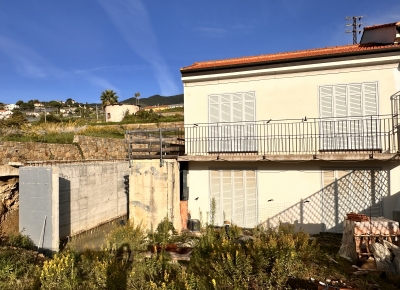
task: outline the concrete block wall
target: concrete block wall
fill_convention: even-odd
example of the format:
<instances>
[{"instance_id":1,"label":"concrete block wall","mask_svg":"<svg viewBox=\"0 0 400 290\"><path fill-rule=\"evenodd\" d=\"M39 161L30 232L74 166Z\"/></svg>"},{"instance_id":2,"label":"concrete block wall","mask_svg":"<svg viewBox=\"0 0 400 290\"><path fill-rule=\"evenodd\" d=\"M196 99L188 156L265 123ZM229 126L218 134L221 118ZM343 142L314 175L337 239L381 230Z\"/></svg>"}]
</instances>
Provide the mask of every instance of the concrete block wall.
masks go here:
<instances>
[{"instance_id":1,"label":"concrete block wall","mask_svg":"<svg viewBox=\"0 0 400 290\"><path fill-rule=\"evenodd\" d=\"M129 180L129 218L137 222L142 222L147 229L154 228L167 216L172 222L176 230L180 231L183 227L180 212L179 172L179 163L175 160L164 160L161 168L159 160L131 160L131 170Z\"/></svg>"},{"instance_id":2,"label":"concrete block wall","mask_svg":"<svg viewBox=\"0 0 400 290\"><path fill-rule=\"evenodd\" d=\"M120 161L118 162L106 162L58 165L59 170L60 220L60 238L76 234L94 227L105 222L127 214L128 193L129 167L128 161Z\"/></svg>"}]
</instances>

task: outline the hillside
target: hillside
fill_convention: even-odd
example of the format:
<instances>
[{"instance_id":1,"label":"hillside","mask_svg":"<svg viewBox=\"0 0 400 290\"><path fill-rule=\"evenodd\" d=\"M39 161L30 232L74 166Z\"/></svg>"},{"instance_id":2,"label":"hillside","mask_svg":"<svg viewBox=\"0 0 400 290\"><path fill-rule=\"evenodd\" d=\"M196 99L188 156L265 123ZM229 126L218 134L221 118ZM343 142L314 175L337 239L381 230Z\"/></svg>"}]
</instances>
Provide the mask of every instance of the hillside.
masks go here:
<instances>
[{"instance_id":1,"label":"hillside","mask_svg":"<svg viewBox=\"0 0 400 290\"><path fill-rule=\"evenodd\" d=\"M139 101L140 105L142 105L142 107L148 106L163 105L177 104L185 102L184 101L183 93L178 95L170 96L166 96L154 95L150 97L146 98L140 98ZM133 97L128 99L121 101L121 103L128 104L135 104L137 100Z\"/></svg>"}]
</instances>

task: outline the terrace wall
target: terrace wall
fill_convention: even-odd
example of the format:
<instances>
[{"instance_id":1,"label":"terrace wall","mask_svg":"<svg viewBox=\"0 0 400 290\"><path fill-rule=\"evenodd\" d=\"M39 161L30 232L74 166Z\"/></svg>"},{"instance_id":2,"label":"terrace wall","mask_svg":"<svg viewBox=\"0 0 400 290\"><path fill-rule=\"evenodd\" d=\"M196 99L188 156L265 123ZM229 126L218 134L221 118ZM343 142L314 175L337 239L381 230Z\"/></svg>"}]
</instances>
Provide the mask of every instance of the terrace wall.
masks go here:
<instances>
[{"instance_id":1,"label":"terrace wall","mask_svg":"<svg viewBox=\"0 0 400 290\"><path fill-rule=\"evenodd\" d=\"M34 142L26 142L0 141L0 165L7 164L11 162L20 163L25 163L31 161L47 161L51 162L58 161L102 160L125 160L127 157L127 145L123 139L109 138L92 137L80 135L74 136L74 144L54 144ZM157 124L153 123L145 124L128 124L122 126L127 130L142 129L174 127L181 127L184 122L170 122ZM106 127L115 126L122 127L120 125L111 125ZM134 145L138 148L144 145Z\"/></svg>"}]
</instances>

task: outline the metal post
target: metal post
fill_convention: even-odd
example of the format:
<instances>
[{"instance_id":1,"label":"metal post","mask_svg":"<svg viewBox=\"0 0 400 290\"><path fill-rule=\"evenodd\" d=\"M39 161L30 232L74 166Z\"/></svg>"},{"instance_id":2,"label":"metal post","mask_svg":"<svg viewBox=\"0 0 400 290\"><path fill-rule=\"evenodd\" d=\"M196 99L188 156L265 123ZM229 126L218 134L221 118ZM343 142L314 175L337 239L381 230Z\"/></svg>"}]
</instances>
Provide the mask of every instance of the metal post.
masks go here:
<instances>
[{"instance_id":1,"label":"metal post","mask_svg":"<svg viewBox=\"0 0 400 290\"><path fill-rule=\"evenodd\" d=\"M163 163L162 154L163 154L162 149L162 130L163 129L159 128L160 144L160 167L163 167Z\"/></svg>"}]
</instances>

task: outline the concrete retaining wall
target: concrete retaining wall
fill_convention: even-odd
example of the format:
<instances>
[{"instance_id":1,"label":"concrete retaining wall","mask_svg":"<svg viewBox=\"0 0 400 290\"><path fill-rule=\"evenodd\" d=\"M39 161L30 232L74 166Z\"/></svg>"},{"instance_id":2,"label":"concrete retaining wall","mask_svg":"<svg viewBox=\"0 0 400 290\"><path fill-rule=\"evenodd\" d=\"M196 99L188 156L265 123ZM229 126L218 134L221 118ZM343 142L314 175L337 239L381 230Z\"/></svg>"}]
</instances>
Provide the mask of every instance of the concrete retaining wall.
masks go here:
<instances>
[{"instance_id":1,"label":"concrete retaining wall","mask_svg":"<svg viewBox=\"0 0 400 290\"><path fill-rule=\"evenodd\" d=\"M60 239L92 228L105 222L127 214L127 208L129 169L129 163L126 161L112 162L73 164L59 165L60 222Z\"/></svg>"},{"instance_id":2,"label":"concrete retaining wall","mask_svg":"<svg viewBox=\"0 0 400 290\"><path fill-rule=\"evenodd\" d=\"M19 230L30 236L39 247L58 252L58 244L60 239L91 229L108 221L127 215L128 202L129 163L125 161L119 162L96 162L76 164L62 164L50 166L29 166L20 168L20 193Z\"/></svg>"},{"instance_id":3,"label":"concrete retaining wall","mask_svg":"<svg viewBox=\"0 0 400 290\"><path fill-rule=\"evenodd\" d=\"M135 222L142 222L149 230L152 225L155 229L164 217L168 217L172 222L176 230L180 231L182 228L182 221L180 215L179 171L179 163L175 160L164 160L164 165L160 167L160 160L131 160L131 172L129 178L129 218L135 220Z\"/></svg>"},{"instance_id":4,"label":"concrete retaining wall","mask_svg":"<svg viewBox=\"0 0 400 290\"><path fill-rule=\"evenodd\" d=\"M44 167L22 167L20 170L20 182L19 186L20 190L19 230L31 238L38 248L43 249L50 250L51 252L58 251L59 235L58 212L59 208L58 191L58 168Z\"/></svg>"}]
</instances>

